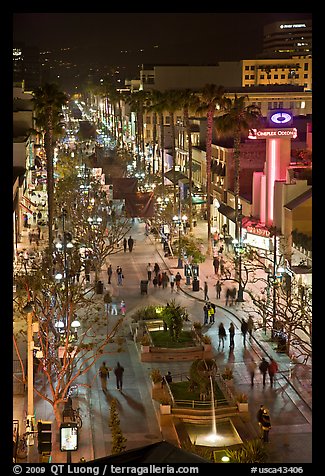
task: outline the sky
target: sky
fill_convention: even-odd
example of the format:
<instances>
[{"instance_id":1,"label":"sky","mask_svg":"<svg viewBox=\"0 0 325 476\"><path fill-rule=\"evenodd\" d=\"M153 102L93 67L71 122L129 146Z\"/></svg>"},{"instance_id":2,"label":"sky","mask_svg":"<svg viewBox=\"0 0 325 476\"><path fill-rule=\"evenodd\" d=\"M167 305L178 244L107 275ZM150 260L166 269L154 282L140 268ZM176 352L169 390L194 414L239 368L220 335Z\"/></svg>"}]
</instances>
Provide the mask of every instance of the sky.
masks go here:
<instances>
[{"instance_id":1,"label":"sky","mask_svg":"<svg viewBox=\"0 0 325 476\"><path fill-rule=\"evenodd\" d=\"M106 62L157 63L213 64L217 61L248 59L259 53L262 48L263 26L277 20L295 20L311 18L312 13L239 13L235 12L145 13L140 12L134 13L24 13L14 12L13 17L13 40L24 42L30 46L39 46L40 48L79 47L80 60L91 58Z\"/></svg>"}]
</instances>

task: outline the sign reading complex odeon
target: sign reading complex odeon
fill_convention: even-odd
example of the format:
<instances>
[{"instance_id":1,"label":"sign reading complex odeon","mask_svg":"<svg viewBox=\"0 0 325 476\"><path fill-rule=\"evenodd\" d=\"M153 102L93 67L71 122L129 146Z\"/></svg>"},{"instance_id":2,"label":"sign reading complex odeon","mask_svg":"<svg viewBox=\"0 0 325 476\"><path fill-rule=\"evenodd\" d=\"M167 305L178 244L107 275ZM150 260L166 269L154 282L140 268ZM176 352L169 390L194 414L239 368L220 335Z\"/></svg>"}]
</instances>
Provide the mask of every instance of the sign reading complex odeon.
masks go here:
<instances>
[{"instance_id":1,"label":"sign reading complex odeon","mask_svg":"<svg viewBox=\"0 0 325 476\"><path fill-rule=\"evenodd\" d=\"M270 128L266 129L262 129L258 130L254 129L250 131L248 138L252 139L256 139L279 138L289 138L293 139L297 137L297 129L295 128Z\"/></svg>"}]
</instances>

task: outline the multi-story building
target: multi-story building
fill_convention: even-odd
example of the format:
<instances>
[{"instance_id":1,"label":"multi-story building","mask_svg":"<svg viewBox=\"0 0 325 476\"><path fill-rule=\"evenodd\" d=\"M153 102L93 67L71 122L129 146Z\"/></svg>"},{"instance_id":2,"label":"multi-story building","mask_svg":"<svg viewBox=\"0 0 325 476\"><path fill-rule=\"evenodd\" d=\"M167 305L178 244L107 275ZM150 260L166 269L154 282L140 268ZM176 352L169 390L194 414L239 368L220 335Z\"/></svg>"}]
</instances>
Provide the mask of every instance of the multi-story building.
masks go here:
<instances>
[{"instance_id":1,"label":"multi-story building","mask_svg":"<svg viewBox=\"0 0 325 476\"><path fill-rule=\"evenodd\" d=\"M264 58L274 56L288 55L293 56L308 56L312 54L312 20L306 19L308 20L278 21L264 26L263 35L263 50L261 54Z\"/></svg>"}]
</instances>

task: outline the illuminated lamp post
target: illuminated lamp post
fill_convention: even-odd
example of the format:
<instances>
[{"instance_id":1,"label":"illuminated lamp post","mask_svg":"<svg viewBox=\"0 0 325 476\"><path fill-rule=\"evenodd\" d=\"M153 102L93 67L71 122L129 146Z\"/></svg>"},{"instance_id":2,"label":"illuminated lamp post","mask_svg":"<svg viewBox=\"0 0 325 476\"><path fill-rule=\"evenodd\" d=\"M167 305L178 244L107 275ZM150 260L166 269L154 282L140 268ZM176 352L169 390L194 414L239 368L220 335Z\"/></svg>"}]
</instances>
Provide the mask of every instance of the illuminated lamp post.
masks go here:
<instances>
[{"instance_id":1,"label":"illuminated lamp post","mask_svg":"<svg viewBox=\"0 0 325 476\"><path fill-rule=\"evenodd\" d=\"M233 244L235 252L237 258L238 270L238 277L239 285L237 297L237 302L244 302L243 294L242 277L242 255L245 251L246 247L246 240L243 240L242 233L242 206L243 205L239 204L238 209L238 226L235 228L238 228L238 238L233 240Z\"/></svg>"}]
</instances>

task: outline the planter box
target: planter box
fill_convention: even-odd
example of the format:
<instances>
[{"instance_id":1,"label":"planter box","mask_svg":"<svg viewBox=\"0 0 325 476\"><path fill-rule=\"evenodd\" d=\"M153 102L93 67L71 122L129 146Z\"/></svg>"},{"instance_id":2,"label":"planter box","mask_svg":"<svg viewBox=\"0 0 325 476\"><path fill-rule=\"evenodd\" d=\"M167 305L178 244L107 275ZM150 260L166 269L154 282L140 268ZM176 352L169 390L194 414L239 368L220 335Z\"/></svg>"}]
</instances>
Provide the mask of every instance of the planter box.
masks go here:
<instances>
[{"instance_id":1,"label":"planter box","mask_svg":"<svg viewBox=\"0 0 325 476\"><path fill-rule=\"evenodd\" d=\"M239 412L248 412L248 402L243 403L237 402L237 405Z\"/></svg>"},{"instance_id":2,"label":"planter box","mask_svg":"<svg viewBox=\"0 0 325 476\"><path fill-rule=\"evenodd\" d=\"M141 345L141 352L145 353L149 353L150 351L150 346L148 345Z\"/></svg>"},{"instance_id":3,"label":"planter box","mask_svg":"<svg viewBox=\"0 0 325 476\"><path fill-rule=\"evenodd\" d=\"M171 405L169 404L160 404L160 413L163 414L171 414Z\"/></svg>"}]
</instances>

